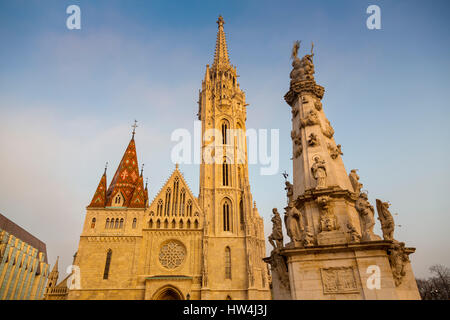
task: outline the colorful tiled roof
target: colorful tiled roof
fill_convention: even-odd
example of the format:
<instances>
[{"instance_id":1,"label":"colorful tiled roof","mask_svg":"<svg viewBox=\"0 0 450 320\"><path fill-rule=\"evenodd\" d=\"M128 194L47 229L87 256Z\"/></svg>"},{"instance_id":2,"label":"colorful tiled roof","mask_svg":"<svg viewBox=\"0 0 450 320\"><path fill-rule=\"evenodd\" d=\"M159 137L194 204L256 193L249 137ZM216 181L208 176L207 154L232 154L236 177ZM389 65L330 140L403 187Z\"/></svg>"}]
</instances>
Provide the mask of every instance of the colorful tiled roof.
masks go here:
<instances>
[{"instance_id":1,"label":"colorful tiled roof","mask_svg":"<svg viewBox=\"0 0 450 320\"><path fill-rule=\"evenodd\" d=\"M106 193L106 206L111 206L112 200L119 191L124 198L123 206L127 207L130 205L136 186L139 185L140 180L138 164L135 144L134 134L125 152L119 165L108 189ZM143 183L141 182L142 185L141 192L143 192ZM143 196L142 201L143 203Z\"/></svg>"}]
</instances>

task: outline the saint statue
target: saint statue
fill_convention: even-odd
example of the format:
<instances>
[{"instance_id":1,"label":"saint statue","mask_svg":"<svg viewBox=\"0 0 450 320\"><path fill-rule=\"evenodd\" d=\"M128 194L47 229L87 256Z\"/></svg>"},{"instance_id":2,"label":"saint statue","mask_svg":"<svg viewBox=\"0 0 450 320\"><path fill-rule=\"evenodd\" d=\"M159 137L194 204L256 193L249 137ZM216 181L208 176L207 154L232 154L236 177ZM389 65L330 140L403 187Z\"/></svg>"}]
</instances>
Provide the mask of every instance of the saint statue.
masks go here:
<instances>
[{"instance_id":1,"label":"saint statue","mask_svg":"<svg viewBox=\"0 0 450 320\"><path fill-rule=\"evenodd\" d=\"M285 188L288 200L288 204L289 203L292 201L293 193L293 184L291 183L287 180L285 182L285 186L286 186Z\"/></svg>"},{"instance_id":2,"label":"saint statue","mask_svg":"<svg viewBox=\"0 0 450 320\"><path fill-rule=\"evenodd\" d=\"M302 215L300 211L295 207L293 201L289 202L287 210L286 210L284 219L287 232L287 234L291 239L292 242L301 241L302 239L302 233L304 228L303 226Z\"/></svg>"},{"instance_id":3,"label":"saint statue","mask_svg":"<svg viewBox=\"0 0 450 320\"><path fill-rule=\"evenodd\" d=\"M311 168L312 173L314 178L317 180L317 184L316 189L321 189L326 188L326 180L327 174L325 165L325 161L320 159L319 157L315 157L314 160L315 161Z\"/></svg>"},{"instance_id":4,"label":"saint statue","mask_svg":"<svg viewBox=\"0 0 450 320\"><path fill-rule=\"evenodd\" d=\"M363 184L359 183L359 180L360 178L356 171L358 170L356 169L352 169L349 175L349 178L352 185L355 193L360 194L360 191L363 186Z\"/></svg>"},{"instance_id":5,"label":"saint statue","mask_svg":"<svg viewBox=\"0 0 450 320\"><path fill-rule=\"evenodd\" d=\"M373 206L369 203L367 193L361 193L358 199L355 204L356 209L359 213L361 218L362 232L362 241L380 240L380 238L373 233L373 229L375 224L374 215L374 210Z\"/></svg>"},{"instance_id":6,"label":"saint statue","mask_svg":"<svg viewBox=\"0 0 450 320\"><path fill-rule=\"evenodd\" d=\"M270 235L268 239L270 244L276 249L282 248L283 244L283 243L282 222L279 214L276 208L273 208L273 213L274 215L271 220L273 225L272 228L272 234Z\"/></svg>"},{"instance_id":7,"label":"saint statue","mask_svg":"<svg viewBox=\"0 0 450 320\"><path fill-rule=\"evenodd\" d=\"M377 199L376 200L376 205L378 214L378 218L380 221L384 240L394 240L394 233L395 223L393 218L392 215L388 209L390 205L388 202L382 202L381 200Z\"/></svg>"}]
</instances>

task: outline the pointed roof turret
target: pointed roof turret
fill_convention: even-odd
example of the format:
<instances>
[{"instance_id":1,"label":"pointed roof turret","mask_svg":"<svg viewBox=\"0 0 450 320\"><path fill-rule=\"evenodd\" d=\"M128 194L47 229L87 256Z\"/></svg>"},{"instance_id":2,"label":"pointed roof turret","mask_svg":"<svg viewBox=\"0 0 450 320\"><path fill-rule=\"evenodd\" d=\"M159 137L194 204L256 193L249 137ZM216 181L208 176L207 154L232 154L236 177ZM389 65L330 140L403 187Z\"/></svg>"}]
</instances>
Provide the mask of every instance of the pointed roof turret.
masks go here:
<instances>
[{"instance_id":1,"label":"pointed roof turret","mask_svg":"<svg viewBox=\"0 0 450 320\"><path fill-rule=\"evenodd\" d=\"M149 198L148 193L148 178L146 178L146 182L144 191L144 195L145 203L146 207L148 207L148 202Z\"/></svg>"},{"instance_id":2,"label":"pointed roof turret","mask_svg":"<svg viewBox=\"0 0 450 320\"><path fill-rule=\"evenodd\" d=\"M222 16L220 15L217 22L218 24L218 28L216 44L214 60L213 66L223 65L227 65L228 66L230 64L227 49L225 34L223 25L225 23Z\"/></svg>"},{"instance_id":3,"label":"pointed roof turret","mask_svg":"<svg viewBox=\"0 0 450 320\"><path fill-rule=\"evenodd\" d=\"M57 259L53 268L51 272L51 274L58 273L59 273L58 268L59 255L58 257L57 255Z\"/></svg>"},{"instance_id":4,"label":"pointed roof turret","mask_svg":"<svg viewBox=\"0 0 450 320\"><path fill-rule=\"evenodd\" d=\"M46 287L46 291L48 294L49 289L54 287L57 285L57 281L59 276L58 266L59 256L58 256L54 266L50 274L49 273L48 281Z\"/></svg>"},{"instance_id":5,"label":"pointed roof turret","mask_svg":"<svg viewBox=\"0 0 450 320\"><path fill-rule=\"evenodd\" d=\"M113 178L106 194L107 199L106 206L111 206L113 197L114 198L119 192L123 198L122 206L127 207L129 204L134 192L135 187L138 185L140 178L135 143L134 138L136 125L136 121L135 121L132 137Z\"/></svg>"},{"instance_id":6,"label":"pointed roof turret","mask_svg":"<svg viewBox=\"0 0 450 320\"><path fill-rule=\"evenodd\" d=\"M106 195L107 185L106 172L108 163L106 163L105 168L105 170L101 178L95 193L93 197L91 202L88 207L105 207L106 203Z\"/></svg>"}]
</instances>

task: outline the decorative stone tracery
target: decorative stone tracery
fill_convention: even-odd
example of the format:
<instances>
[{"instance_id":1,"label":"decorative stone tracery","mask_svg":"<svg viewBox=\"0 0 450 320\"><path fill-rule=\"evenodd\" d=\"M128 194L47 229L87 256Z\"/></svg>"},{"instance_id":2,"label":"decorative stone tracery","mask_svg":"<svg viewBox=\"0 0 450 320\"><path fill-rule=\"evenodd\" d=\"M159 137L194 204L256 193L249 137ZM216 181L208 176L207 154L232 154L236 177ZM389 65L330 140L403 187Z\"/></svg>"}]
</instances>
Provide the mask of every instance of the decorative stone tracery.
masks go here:
<instances>
[{"instance_id":1,"label":"decorative stone tracery","mask_svg":"<svg viewBox=\"0 0 450 320\"><path fill-rule=\"evenodd\" d=\"M185 259L186 255L186 249L182 243L174 240L171 240L162 245L160 250L159 257L159 261L164 268L170 269L174 269L178 267L182 264Z\"/></svg>"}]
</instances>

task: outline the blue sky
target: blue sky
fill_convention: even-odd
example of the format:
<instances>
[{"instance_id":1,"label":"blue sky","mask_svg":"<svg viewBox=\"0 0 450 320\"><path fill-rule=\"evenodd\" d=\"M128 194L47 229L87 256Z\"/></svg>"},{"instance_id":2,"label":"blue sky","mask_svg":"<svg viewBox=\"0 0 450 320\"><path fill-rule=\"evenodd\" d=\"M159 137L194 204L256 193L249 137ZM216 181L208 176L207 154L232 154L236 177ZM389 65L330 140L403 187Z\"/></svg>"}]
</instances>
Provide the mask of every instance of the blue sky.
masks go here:
<instances>
[{"instance_id":1,"label":"blue sky","mask_svg":"<svg viewBox=\"0 0 450 320\"><path fill-rule=\"evenodd\" d=\"M238 69L240 86L246 93L248 108L247 128L280 130L280 170L278 175L260 176L258 165L249 166L253 197L265 221L266 233L270 233L270 214L273 207L284 208L285 198L282 171L292 172L290 137L290 109L282 98L289 88L290 52L293 40L302 40L301 54L309 51L310 41L315 43L316 81L325 87L324 109L335 130L335 141L342 145L346 170L357 168L373 205L376 198L390 201L398 224L396 238L418 248L411 261L417 276L426 276L430 265L438 263L450 266L448 192L450 188L449 151L450 52L448 14L450 6L447 1L237 1L4 1L0 2L0 179L0 212L46 242L51 264L59 254L63 267L70 264L84 220L85 207L91 199L106 161L110 163L109 178L116 168L130 138L131 125L135 117L139 122L136 137L139 161L145 163L145 175L149 177L150 199L154 197L175 166L170 162L170 151L175 144L169 136L177 127L192 130L196 118L198 93L207 63L212 64L219 13L224 16L230 60ZM375 3L381 7L382 30L366 29L366 7ZM81 30L67 30L65 9L73 3L81 7ZM180 165L193 193L198 194L198 165Z\"/></svg>"}]
</instances>

